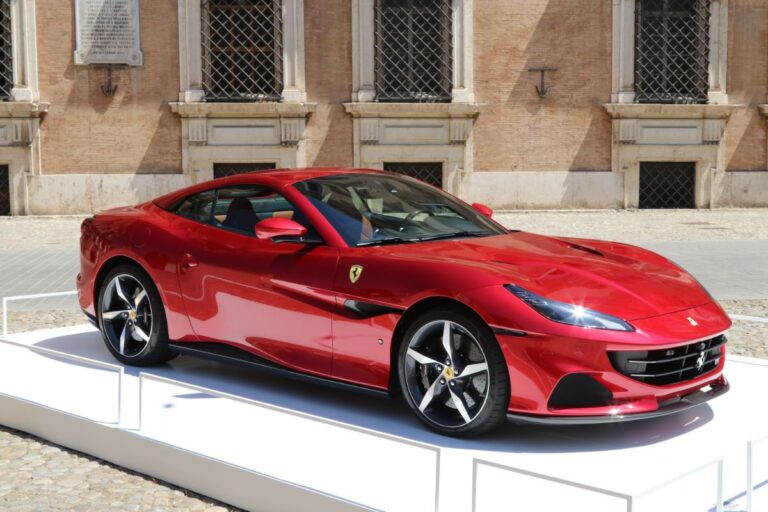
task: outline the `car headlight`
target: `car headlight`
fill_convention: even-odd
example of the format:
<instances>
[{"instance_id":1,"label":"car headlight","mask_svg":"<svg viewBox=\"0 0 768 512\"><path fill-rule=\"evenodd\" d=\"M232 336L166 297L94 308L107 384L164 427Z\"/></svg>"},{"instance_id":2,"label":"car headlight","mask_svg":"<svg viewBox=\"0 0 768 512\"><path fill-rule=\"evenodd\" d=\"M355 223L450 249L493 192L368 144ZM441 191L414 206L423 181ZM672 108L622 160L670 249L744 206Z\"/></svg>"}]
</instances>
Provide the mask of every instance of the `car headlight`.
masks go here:
<instances>
[{"instance_id":1,"label":"car headlight","mask_svg":"<svg viewBox=\"0 0 768 512\"><path fill-rule=\"evenodd\" d=\"M629 323L619 318L575 305L547 299L518 286L509 284L504 287L537 312L548 319L556 322L585 328L611 330L630 332L636 330Z\"/></svg>"}]
</instances>

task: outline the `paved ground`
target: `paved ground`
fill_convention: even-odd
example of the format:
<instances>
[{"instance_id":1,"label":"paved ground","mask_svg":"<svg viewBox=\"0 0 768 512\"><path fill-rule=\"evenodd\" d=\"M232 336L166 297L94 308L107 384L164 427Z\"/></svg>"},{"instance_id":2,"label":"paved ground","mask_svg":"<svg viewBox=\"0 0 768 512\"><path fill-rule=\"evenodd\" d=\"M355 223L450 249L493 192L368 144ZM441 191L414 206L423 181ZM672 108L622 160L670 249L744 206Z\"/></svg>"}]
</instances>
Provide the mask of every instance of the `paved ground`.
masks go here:
<instances>
[{"instance_id":1,"label":"paved ground","mask_svg":"<svg viewBox=\"0 0 768 512\"><path fill-rule=\"evenodd\" d=\"M768 318L768 210L717 210L712 211L658 212L524 212L499 214L496 218L509 227L545 234L617 240L644 246L661 253L687 268L703 282L731 314ZM226 506L150 478L145 477L15 431L0 427L0 511L94 510L180 511L185 510L226 510ZM0 218L0 296L72 290L78 265L79 217L40 218ZM73 298L14 303L9 318L11 331L28 330L83 322ZM737 321L729 336L729 352L768 358L768 323Z\"/></svg>"}]
</instances>

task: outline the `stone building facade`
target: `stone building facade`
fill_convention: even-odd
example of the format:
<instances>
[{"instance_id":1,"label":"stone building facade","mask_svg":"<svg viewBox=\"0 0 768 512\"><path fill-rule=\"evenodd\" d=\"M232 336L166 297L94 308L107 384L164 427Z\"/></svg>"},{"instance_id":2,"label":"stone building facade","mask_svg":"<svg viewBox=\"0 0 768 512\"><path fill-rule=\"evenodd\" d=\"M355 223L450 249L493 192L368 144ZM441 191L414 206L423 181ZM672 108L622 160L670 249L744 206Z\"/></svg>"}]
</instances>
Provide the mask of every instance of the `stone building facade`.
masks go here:
<instances>
[{"instance_id":1,"label":"stone building facade","mask_svg":"<svg viewBox=\"0 0 768 512\"><path fill-rule=\"evenodd\" d=\"M422 177L468 200L484 202L497 209L768 206L768 0L71 0L0 0L0 161L0 215L83 213L144 200L186 185L245 170L301 166L354 166L390 169ZM141 48L140 64L78 64L78 7L86 3L106 11L132 8Z\"/></svg>"}]
</instances>

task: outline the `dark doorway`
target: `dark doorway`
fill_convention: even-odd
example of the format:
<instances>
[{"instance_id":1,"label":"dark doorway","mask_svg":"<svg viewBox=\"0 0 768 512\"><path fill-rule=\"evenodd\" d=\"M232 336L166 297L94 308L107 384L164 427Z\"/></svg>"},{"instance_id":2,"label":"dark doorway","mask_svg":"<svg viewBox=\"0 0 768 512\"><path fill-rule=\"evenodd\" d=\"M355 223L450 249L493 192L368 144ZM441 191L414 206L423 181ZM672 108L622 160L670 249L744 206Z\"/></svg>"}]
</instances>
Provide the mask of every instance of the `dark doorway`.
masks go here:
<instances>
[{"instance_id":1,"label":"dark doorway","mask_svg":"<svg viewBox=\"0 0 768 512\"><path fill-rule=\"evenodd\" d=\"M674 209L695 208L695 163L661 162L641 162L640 168L639 205L640 209Z\"/></svg>"},{"instance_id":2,"label":"dark doorway","mask_svg":"<svg viewBox=\"0 0 768 512\"><path fill-rule=\"evenodd\" d=\"M214 163L213 168L213 172L214 178L219 178L231 176L248 172L275 169L277 164L273 163Z\"/></svg>"},{"instance_id":3,"label":"dark doorway","mask_svg":"<svg viewBox=\"0 0 768 512\"><path fill-rule=\"evenodd\" d=\"M10 174L8 165L0 165L0 216L8 216L11 214L10 195Z\"/></svg>"},{"instance_id":4,"label":"dark doorway","mask_svg":"<svg viewBox=\"0 0 768 512\"><path fill-rule=\"evenodd\" d=\"M443 164L439 162L405 163L397 162L385 162L383 166L384 170L393 172L397 172L423 181L437 187L443 188Z\"/></svg>"}]
</instances>

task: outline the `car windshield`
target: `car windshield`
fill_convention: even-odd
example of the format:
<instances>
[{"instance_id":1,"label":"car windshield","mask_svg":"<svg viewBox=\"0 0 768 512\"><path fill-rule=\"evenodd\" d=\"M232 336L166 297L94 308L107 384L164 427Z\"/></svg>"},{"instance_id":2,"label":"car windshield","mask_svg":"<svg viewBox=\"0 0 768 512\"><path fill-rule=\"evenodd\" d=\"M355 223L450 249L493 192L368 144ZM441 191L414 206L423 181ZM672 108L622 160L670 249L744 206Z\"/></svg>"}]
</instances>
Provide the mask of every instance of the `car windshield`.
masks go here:
<instances>
[{"instance_id":1,"label":"car windshield","mask_svg":"<svg viewBox=\"0 0 768 512\"><path fill-rule=\"evenodd\" d=\"M322 214L350 246L360 246L408 243L463 237L489 236L506 233L502 228L470 207L437 190L411 178L376 174L351 174L321 177L300 182L294 185Z\"/></svg>"}]
</instances>

